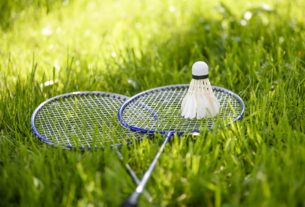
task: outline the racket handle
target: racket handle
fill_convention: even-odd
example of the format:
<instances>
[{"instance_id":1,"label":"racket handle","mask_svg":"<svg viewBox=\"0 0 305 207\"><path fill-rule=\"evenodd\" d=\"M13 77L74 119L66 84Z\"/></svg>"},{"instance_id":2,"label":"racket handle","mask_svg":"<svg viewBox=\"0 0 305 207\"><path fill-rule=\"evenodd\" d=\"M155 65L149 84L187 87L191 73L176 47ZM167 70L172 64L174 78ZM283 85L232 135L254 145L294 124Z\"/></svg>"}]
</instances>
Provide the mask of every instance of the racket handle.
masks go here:
<instances>
[{"instance_id":1,"label":"racket handle","mask_svg":"<svg viewBox=\"0 0 305 207\"><path fill-rule=\"evenodd\" d=\"M129 165L130 164L124 163L122 154L121 153L119 150L120 149L117 149L117 153L120 160L123 165L125 165L125 168L127 172L130 176L133 182L134 182L137 186L140 182L134 171L133 171ZM145 189L143 193L149 203L152 203L152 198L149 193L148 193Z\"/></svg>"},{"instance_id":2,"label":"racket handle","mask_svg":"<svg viewBox=\"0 0 305 207\"><path fill-rule=\"evenodd\" d=\"M169 131L160 148L158 152L147 170L144 174L142 179L138 185L136 189L129 198L129 199L122 204L122 207L135 207L137 206L137 202L139 197L143 191L145 187L145 186L149 179L151 175L153 170L155 167L158 160L165 148L166 144L169 140L174 134L174 131Z\"/></svg>"},{"instance_id":3,"label":"racket handle","mask_svg":"<svg viewBox=\"0 0 305 207\"><path fill-rule=\"evenodd\" d=\"M124 202L121 206L122 207L137 207L137 204L132 203L128 200Z\"/></svg>"}]
</instances>

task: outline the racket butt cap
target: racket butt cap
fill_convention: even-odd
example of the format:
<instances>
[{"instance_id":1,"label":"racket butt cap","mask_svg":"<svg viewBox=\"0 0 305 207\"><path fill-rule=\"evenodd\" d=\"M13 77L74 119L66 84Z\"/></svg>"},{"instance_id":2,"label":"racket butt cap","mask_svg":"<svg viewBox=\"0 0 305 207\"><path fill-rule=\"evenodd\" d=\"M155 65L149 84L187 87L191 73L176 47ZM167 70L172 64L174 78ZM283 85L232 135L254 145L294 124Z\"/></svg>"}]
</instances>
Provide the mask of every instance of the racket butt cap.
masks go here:
<instances>
[{"instance_id":1,"label":"racket butt cap","mask_svg":"<svg viewBox=\"0 0 305 207\"><path fill-rule=\"evenodd\" d=\"M128 201L126 201L120 206L123 207L137 207L137 204L134 204Z\"/></svg>"}]
</instances>

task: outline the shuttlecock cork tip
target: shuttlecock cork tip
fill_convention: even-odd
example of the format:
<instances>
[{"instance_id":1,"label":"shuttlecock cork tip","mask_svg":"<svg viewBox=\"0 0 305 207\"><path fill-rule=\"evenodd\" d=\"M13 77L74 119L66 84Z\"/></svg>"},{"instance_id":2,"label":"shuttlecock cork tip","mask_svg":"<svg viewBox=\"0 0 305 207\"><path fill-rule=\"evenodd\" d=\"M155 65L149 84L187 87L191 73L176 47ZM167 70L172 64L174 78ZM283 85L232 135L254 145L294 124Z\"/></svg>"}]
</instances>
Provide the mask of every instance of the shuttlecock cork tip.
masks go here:
<instances>
[{"instance_id":1,"label":"shuttlecock cork tip","mask_svg":"<svg viewBox=\"0 0 305 207\"><path fill-rule=\"evenodd\" d=\"M203 79L208 78L209 70L208 66L205 62L201 61L199 61L195 62L192 66L192 75L193 79Z\"/></svg>"}]
</instances>

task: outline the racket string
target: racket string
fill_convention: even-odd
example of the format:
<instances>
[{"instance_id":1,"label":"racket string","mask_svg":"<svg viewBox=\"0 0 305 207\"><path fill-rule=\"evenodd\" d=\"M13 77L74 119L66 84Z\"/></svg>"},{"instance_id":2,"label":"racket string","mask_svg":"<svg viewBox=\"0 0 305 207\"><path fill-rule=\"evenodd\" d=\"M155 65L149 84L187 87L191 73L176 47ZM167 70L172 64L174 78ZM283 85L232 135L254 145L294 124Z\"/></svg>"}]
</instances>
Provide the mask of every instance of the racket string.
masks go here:
<instances>
[{"instance_id":1,"label":"racket string","mask_svg":"<svg viewBox=\"0 0 305 207\"><path fill-rule=\"evenodd\" d=\"M101 112L105 112L106 113L105 116L101 117L100 118L107 121L108 122L104 124L107 126L108 130L104 130L104 133L107 133L107 137L109 138L109 142L113 143L111 144L115 144L118 143L114 141L118 141L126 141L126 137L123 138L122 134L122 130L120 130L121 128L118 129L119 124L116 119L116 116L117 110L121 105L123 102L123 101L120 103L116 101L113 101L110 99L105 98L104 100L107 104L107 109L105 110L100 110L100 112L96 114L99 116L100 116ZM112 138L117 137L117 139L115 140ZM100 102L99 98L98 101L99 102ZM109 107L110 105L111 107L111 108ZM115 130L112 129L115 128ZM111 110L108 109L110 108ZM109 119L112 118L114 119Z\"/></svg>"},{"instance_id":2,"label":"racket string","mask_svg":"<svg viewBox=\"0 0 305 207\"><path fill-rule=\"evenodd\" d=\"M221 107L219 115L215 118L210 118L198 120L196 119L186 119L181 116L181 103L184 96L187 91L187 88L177 88L173 87L173 88L160 89L144 94L128 104L124 110L122 116L124 120L129 126L133 126L141 129L165 132L172 130L176 131L191 132L198 130L201 128L212 128L219 119L224 122L229 122L239 116L242 110L243 106L231 93L225 90L217 89L213 89L217 99L219 100Z\"/></svg>"},{"instance_id":3,"label":"racket string","mask_svg":"<svg viewBox=\"0 0 305 207\"><path fill-rule=\"evenodd\" d=\"M85 148L100 147L107 145L121 144L123 141L127 142L134 136L125 136L133 134L130 131L121 127L116 119L116 113L119 108L127 98L112 96L101 94L88 94L86 95L73 95L56 99L44 105L37 114L35 118L35 124L38 132L46 141L56 145Z\"/></svg>"}]
</instances>

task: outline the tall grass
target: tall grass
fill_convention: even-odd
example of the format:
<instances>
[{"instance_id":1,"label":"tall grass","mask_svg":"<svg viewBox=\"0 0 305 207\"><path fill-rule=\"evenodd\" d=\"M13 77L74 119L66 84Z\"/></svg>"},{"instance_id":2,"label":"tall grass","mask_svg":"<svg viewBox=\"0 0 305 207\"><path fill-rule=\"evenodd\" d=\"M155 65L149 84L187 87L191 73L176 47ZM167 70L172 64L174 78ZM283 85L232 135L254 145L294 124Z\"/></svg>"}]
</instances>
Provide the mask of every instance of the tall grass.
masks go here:
<instances>
[{"instance_id":1,"label":"tall grass","mask_svg":"<svg viewBox=\"0 0 305 207\"><path fill-rule=\"evenodd\" d=\"M134 185L112 150L80 152L57 149L42 144L30 131L30 117L35 108L47 98L63 93L82 90L99 90L131 95L153 87L171 84L186 83L190 82L190 67L195 60L206 60L211 68L210 81L215 85L223 86L239 94L246 103L245 119L224 130L203 131L199 137L175 137L167 147L147 186L156 206L305 206L305 137L304 133L305 123L305 63L305 25L302 19L304 3L300 1L289 2L267 1L263 4L259 2L225 1L220 2L194 1L165 2L161 1L123 1L88 1L59 2L46 12L48 1L38 5L35 1L24 3L23 9L10 9L28 18L19 18L12 23L8 14L1 13L0 50L0 206L117 206L134 190ZM153 139L145 139L140 143L122 149L124 157L141 178L162 142L162 137L157 136ZM6 8L20 7L15 1L6 2ZM140 206L149 205L145 198L140 198Z\"/></svg>"}]
</instances>

